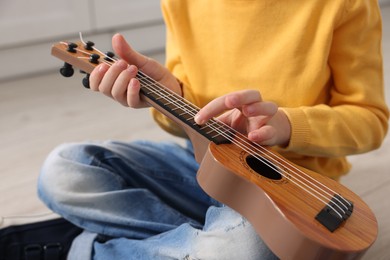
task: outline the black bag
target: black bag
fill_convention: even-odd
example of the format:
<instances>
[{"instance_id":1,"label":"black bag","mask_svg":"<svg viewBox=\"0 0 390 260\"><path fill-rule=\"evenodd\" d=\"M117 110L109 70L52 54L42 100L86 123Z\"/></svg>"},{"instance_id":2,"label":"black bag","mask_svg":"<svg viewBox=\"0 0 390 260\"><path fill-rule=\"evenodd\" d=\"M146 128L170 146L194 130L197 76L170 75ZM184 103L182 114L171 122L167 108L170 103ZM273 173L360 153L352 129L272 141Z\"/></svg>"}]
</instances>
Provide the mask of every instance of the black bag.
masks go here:
<instances>
[{"instance_id":1,"label":"black bag","mask_svg":"<svg viewBox=\"0 0 390 260\"><path fill-rule=\"evenodd\" d=\"M62 218L28 224L7 227L0 230L0 260L65 260L73 239L81 233L82 229Z\"/></svg>"}]
</instances>

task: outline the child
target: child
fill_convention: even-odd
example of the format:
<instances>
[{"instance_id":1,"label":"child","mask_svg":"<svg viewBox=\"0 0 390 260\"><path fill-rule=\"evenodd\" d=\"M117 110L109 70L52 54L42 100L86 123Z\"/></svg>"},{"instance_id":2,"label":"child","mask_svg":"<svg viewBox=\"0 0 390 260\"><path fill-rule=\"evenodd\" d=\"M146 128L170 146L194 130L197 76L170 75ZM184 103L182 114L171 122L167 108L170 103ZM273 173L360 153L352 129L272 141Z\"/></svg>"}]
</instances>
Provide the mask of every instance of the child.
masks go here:
<instances>
[{"instance_id":1,"label":"child","mask_svg":"<svg viewBox=\"0 0 390 260\"><path fill-rule=\"evenodd\" d=\"M120 34L113 37L113 48L122 60L110 67L102 63L92 73L90 79L91 89L101 92L125 106L139 108L148 106L139 96L140 83L135 77L140 70L201 108L194 120L201 126L214 116L246 135L254 142L272 147L289 160L314 171L337 180L351 168L345 156L369 151L378 148L387 131L388 112L383 95L383 75L381 51L381 20L377 1L367 0L309 1L196 0L162 0L162 8L167 29L166 67L138 53L129 46ZM73 243L70 258L123 259L272 259L276 257L267 247L248 222L236 212L205 194L194 179L198 168L191 144L183 148L174 143L134 142L100 142L62 145L51 153L44 164L38 186L39 195L48 207L86 230ZM175 135L185 137L184 132L175 124L154 109L153 117L162 128Z\"/></svg>"}]
</instances>

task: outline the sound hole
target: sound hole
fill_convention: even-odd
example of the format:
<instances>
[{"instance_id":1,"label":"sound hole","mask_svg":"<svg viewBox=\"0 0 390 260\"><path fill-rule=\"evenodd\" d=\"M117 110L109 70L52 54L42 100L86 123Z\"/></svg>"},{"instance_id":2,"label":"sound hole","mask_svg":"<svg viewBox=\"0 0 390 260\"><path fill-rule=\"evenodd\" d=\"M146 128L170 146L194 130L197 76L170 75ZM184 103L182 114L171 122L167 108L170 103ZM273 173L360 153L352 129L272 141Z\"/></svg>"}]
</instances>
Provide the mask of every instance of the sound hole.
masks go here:
<instances>
[{"instance_id":1,"label":"sound hole","mask_svg":"<svg viewBox=\"0 0 390 260\"><path fill-rule=\"evenodd\" d=\"M282 175L280 174L278 170L279 168L272 163L265 159L261 157L256 158L253 156L247 156L246 158L246 162L250 167L253 170L257 173L267 178L274 180L280 180L282 179Z\"/></svg>"}]
</instances>

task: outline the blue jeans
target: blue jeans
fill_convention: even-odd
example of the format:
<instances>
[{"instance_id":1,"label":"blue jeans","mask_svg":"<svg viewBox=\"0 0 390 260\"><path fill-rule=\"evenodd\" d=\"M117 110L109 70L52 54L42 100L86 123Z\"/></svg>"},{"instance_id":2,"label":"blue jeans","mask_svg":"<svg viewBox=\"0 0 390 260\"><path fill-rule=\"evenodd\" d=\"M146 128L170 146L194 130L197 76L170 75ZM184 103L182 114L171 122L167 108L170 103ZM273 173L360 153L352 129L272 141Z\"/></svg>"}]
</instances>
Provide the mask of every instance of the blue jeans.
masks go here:
<instances>
[{"instance_id":1,"label":"blue jeans","mask_svg":"<svg viewBox=\"0 0 390 260\"><path fill-rule=\"evenodd\" d=\"M85 230L73 243L69 255L69 259L274 259L275 257L262 241L248 222L239 214L208 196L200 187L195 178L198 167L193 154L192 146L183 147L170 142L159 143L139 141L130 143L116 142L65 144L58 147L46 158L38 183L38 193L42 201L52 210Z\"/></svg>"}]
</instances>

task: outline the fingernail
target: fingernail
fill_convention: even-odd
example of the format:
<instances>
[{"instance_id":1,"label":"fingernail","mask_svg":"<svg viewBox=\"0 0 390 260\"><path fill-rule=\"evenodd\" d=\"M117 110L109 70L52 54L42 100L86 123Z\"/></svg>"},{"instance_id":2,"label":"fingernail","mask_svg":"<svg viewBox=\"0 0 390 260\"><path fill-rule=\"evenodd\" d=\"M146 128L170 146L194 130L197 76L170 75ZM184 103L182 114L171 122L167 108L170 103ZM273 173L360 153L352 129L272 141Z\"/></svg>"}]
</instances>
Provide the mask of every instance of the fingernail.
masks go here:
<instances>
[{"instance_id":1,"label":"fingernail","mask_svg":"<svg viewBox=\"0 0 390 260\"><path fill-rule=\"evenodd\" d=\"M125 69L129 66L128 65L125 61L121 60L120 60L116 62L116 66L121 67L119 68Z\"/></svg>"},{"instance_id":2,"label":"fingernail","mask_svg":"<svg viewBox=\"0 0 390 260\"><path fill-rule=\"evenodd\" d=\"M133 77L130 81L130 87L133 88L135 87L136 83L136 79L134 78Z\"/></svg>"},{"instance_id":3,"label":"fingernail","mask_svg":"<svg viewBox=\"0 0 390 260\"><path fill-rule=\"evenodd\" d=\"M136 67L133 65L129 65L127 69L130 73L134 73L136 71Z\"/></svg>"},{"instance_id":4,"label":"fingernail","mask_svg":"<svg viewBox=\"0 0 390 260\"><path fill-rule=\"evenodd\" d=\"M254 114L255 110L252 106L247 106L246 109L247 114L250 115Z\"/></svg>"},{"instance_id":5,"label":"fingernail","mask_svg":"<svg viewBox=\"0 0 390 260\"><path fill-rule=\"evenodd\" d=\"M99 65L98 70L99 72L103 72L104 73L108 70L108 66L107 66L103 63Z\"/></svg>"},{"instance_id":6,"label":"fingernail","mask_svg":"<svg viewBox=\"0 0 390 260\"><path fill-rule=\"evenodd\" d=\"M195 124L196 122L199 126L200 125L204 123L202 122L200 117L197 113L194 117Z\"/></svg>"},{"instance_id":7,"label":"fingernail","mask_svg":"<svg viewBox=\"0 0 390 260\"><path fill-rule=\"evenodd\" d=\"M258 134L253 132L250 132L248 135L248 139L252 141L257 141L259 138Z\"/></svg>"}]
</instances>

